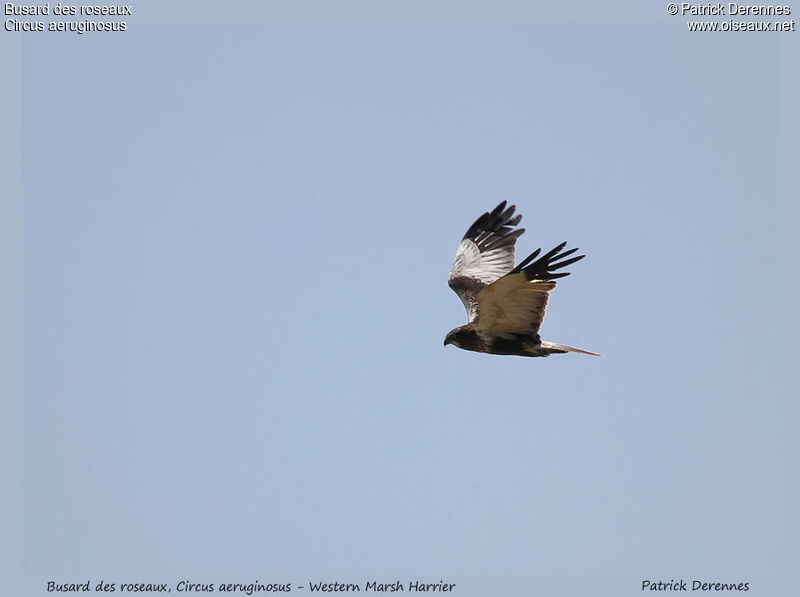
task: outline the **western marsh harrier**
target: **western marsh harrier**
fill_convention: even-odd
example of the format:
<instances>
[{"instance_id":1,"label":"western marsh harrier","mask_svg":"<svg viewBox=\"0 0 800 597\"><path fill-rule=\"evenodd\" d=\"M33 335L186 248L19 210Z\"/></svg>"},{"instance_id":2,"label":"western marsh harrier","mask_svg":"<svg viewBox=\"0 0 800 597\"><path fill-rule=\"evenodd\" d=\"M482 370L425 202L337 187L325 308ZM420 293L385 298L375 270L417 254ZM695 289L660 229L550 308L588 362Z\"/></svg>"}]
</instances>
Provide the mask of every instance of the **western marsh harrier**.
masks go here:
<instances>
[{"instance_id":1,"label":"western marsh harrier","mask_svg":"<svg viewBox=\"0 0 800 597\"><path fill-rule=\"evenodd\" d=\"M448 332L443 345L452 344L462 349L493 354L539 357L555 353L573 352L596 356L600 354L568 346L541 340L539 332L548 302L549 292L556 287L555 279L566 276L570 273L557 271L582 259L584 255L572 256L578 248L565 250L566 241L540 257L541 249L536 250L514 267L515 240L524 232L524 228L515 228L521 219L521 215L514 215L515 206L507 207L504 200L495 209L480 216L467 231L458 248L449 275L449 285L460 297L467 311L469 322Z\"/></svg>"}]
</instances>

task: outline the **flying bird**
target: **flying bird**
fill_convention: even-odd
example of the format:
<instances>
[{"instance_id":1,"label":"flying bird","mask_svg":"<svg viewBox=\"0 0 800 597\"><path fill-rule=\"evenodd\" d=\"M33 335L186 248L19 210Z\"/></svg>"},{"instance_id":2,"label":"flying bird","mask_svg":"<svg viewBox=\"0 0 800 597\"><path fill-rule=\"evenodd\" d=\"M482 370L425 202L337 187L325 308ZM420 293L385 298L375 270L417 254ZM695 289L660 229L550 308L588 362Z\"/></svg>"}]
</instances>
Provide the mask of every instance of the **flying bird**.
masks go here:
<instances>
[{"instance_id":1,"label":"flying bird","mask_svg":"<svg viewBox=\"0 0 800 597\"><path fill-rule=\"evenodd\" d=\"M550 292L556 287L555 279L565 277L570 273L557 271L582 259L585 255L572 256L578 248L565 250L566 242L560 244L540 257L541 249L537 249L515 267L515 243L525 229L516 227L522 216L514 215L516 207L503 201L490 212L484 213L469 227L458 248L449 275L448 284L462 300L468 315L468 323L449 331L443 345L452 344L462 349L493 354L539 357L557 353L573 352L596 356L602 356L593 352L541 340L539 330L543 320Z\"/></svg>"}]
</instances>

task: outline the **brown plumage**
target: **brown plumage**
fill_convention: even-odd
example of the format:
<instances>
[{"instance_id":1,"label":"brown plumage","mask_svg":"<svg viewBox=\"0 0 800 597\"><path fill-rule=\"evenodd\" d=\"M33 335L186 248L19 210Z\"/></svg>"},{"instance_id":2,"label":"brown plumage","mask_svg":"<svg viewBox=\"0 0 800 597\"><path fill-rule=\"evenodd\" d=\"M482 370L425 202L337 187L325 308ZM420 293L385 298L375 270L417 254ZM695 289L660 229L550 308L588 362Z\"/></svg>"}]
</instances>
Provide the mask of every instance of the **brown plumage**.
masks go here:
<instances>
[{"instance_id":1,"label":"brown plumage","mask_svg":"<svg viewBox=\"0 0 800 597\"><path fill-rule=\"evenodd\" d=\"M574 352L596 356L602 355L580 349L540 340L539 331L544 316L550 292L557 285L554 280L570 274L557 271L582 259L584 255L572 256L578 248L565 250L566 243L562 243L540 257L541 249L536 250L514 268L514 253L516 240L525 230L517 227L522 215L514 215L515 206L507 207L504 200L495 209L480 216L467 231L458 248L449 276L449 285L460 297L467 311L469 323L449 331L443 344L452 344L463 349L494 354L529 356L547 356L553 353Z\"/></svg>"}]
</instances>

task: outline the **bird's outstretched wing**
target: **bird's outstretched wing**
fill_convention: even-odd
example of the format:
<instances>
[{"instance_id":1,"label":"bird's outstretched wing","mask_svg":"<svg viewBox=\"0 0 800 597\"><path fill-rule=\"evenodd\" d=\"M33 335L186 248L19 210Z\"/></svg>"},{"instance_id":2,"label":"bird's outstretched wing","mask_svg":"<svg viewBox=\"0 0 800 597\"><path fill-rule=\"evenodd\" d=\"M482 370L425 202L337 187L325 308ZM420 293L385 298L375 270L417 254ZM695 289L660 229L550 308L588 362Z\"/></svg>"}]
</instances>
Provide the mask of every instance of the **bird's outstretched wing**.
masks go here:
<instances>
[{"instance_id":1,"label":"bird's outstretched wing","mask_svg":"<svg viewBox=\"0 0 800 597\"><path fill-rule=\"evenodd\" d=\"M515 205L507 207L505 200L491 211L483 214L468 229L459 246L449 274L448 285L458 294L465 306L470 323L478 319L478 305L477 296L480 291L512 270L514 266L514 249L517 238L524 232L523 228L514 228L521 219L521 215L514 215Z\"/></svg>"},{"instance_id":2,"label":"bird's outstretched wing","mask_svg":"<svg viewBox=\"0 0 800 597\"><path fill-rule=\"evenodd\" d=\"M476 299L479 316L477 323L477 332L489 335L500 335L505 333L524 334L538 337L539 330L544 317L550 291L556 286L554 279L569 275L569 273L556 271L583 259L584 255L570 257L577 249L563 250L567 243L563 243L537 259L542 249L538 249L506 275L486 287L478 293Z\"/></svg>"}]
</instances>

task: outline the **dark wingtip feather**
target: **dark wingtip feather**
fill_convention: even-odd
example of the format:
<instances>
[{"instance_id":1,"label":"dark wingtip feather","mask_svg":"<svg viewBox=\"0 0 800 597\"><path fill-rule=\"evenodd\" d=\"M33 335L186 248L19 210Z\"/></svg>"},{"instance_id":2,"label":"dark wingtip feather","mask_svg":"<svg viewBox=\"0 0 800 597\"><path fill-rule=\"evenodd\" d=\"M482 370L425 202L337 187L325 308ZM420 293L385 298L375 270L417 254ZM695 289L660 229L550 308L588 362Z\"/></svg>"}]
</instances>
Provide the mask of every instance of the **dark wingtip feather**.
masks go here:
<instances>
[{"instance_id":1,"label":"dark wingtip feather","mask_svg":"<svg viewBox=\"0 0 800 597\"><path fill-rule=\"evenodd\" d=\"M586 255L581 255L556 263L550 263L549 270L551 271L563 268L568 266L584 258Z\"/></svg>"},{"instance_id":2,"label":"dark wingtip feather","mask_svg":"<svg viewBox=\"0 0 800 597\"><path fill-rule=\"evenodd\" d=\"M541 251L541 248L537 248L537 249L525 258L513 269L511 273L516 273L522 270L528 264L534 259L538 256Z\"/></svg>"},{"instance_id":3,"label":"dark wingtip feather","mask_svg":"<svg viewBox=\"0 0 800 597\"><path fill-rule=\"evenodd\" d=\"M507 203L504 199L490 212L485 212L469 227L462 239L469 239L475 241L481 248L483 241L491 241L499 238L508 239L511 244L521 233L513 229L521 220L521 214L515 214L516 206L512 205L506 207Z\"/></svg>"},{"instance_id":4,"label":"dark wingtip feather","mask_svg":"<svg viewBox=\"0 0 800 597\"><path fill-rule=\"evenodd\" d=\"M586 255L580 255L569 258L566 258L578 251L578 247L562 252L567 242L563 242L535 261L531 262L540 253L541 249L538 249L522 261L511 273L523 272L528 280L538 279L543 280L551 280L561 278L571 274L568 272L555 273L556 270L566 267L584 258Z\"/></svg>"}]
</instances>

